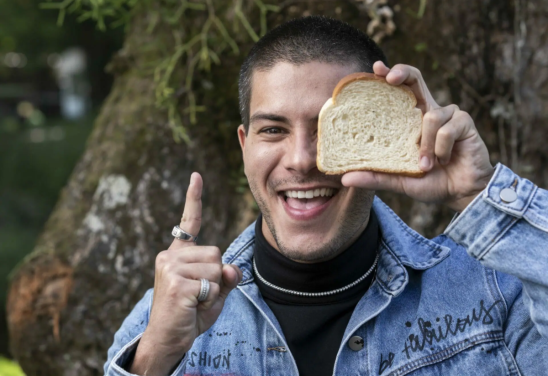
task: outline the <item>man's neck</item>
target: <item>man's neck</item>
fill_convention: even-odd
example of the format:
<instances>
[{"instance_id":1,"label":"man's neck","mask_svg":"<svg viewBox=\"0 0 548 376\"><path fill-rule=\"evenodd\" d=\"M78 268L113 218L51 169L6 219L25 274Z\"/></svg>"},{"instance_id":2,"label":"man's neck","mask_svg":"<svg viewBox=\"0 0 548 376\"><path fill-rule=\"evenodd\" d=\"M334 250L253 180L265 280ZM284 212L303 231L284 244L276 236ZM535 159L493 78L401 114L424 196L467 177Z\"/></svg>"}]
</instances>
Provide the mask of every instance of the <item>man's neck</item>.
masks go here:
<instances>
[{"instance_id":1,"label":"man's neck","mask_svg":"<svg viewBox=\"0 0 548 376\"><path fill-rule=\"evenodd\" d=\"M337 252L330 254L329 257L319 259L311 261L298 260L291 258L290 259L296 262L303 263L316 263L321 262L328 261L336 257L342 253L350 247L360 236L367 227L370 219L370 215L369 214L364 222L355 232L342 246L338 248ZM262 220L262 225L261 225L263 236L272 247L283 255L287 254L281 251L280 252L280 248L268 226L263 216L261 216ZM330 239L331 241L334 239Z\"/></svg>"}]
</instances>

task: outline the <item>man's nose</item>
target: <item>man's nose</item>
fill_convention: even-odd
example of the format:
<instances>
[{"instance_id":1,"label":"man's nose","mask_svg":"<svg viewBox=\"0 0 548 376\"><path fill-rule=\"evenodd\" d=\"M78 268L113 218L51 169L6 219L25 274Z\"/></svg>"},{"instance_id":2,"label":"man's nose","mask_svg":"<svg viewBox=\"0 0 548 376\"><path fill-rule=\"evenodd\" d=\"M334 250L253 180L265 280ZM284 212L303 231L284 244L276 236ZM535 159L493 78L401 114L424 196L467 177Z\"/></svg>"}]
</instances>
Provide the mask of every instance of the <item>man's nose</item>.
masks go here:
<instances>
[{"instance_id":1,"label":"man's nose","mask_svg":"<svg viewBox=\"0 0 548 376\"><path fill-rule=\"evenodd\" d=\"M289 149L286 153L285 158L285 165L286 169L305 175L317 167L316 163L317 147L317 141L316 132L312 133L308 132L296 132L291 139Z\"/></svg>"}]
</instances>

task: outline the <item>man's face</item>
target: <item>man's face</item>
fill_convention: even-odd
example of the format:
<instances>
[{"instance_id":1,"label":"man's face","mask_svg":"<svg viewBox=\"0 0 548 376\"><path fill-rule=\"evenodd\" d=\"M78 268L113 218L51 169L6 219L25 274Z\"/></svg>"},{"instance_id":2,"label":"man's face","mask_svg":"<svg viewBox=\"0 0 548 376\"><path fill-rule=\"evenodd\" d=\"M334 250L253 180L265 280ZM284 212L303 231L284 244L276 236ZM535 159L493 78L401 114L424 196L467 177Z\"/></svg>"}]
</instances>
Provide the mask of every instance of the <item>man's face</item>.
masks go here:
<instances>
[{"instance_id":1,"label":"man's face","mask_svg":"<svg viewBox=\"0 0 548 376\"><path fill-rule=\"evenodd\" d=\"M366 226L374 193L362 189L342 187L341 176L328 176L320 172L316 165L317 125L320 109L332 93L335 86L342 77L357 71L353 65L339 65L316 62L307 63L299 66L283 62L266 71L254 71L252 81L252 92L250 106L250 126L247 136L243 126L239 126L238 133L243 153L246 174L250 187L264 218L262 226L264 237L284 255L296 261L315 262L329 259L340 253L356 239Z\"/></svg>"}]
</instances>

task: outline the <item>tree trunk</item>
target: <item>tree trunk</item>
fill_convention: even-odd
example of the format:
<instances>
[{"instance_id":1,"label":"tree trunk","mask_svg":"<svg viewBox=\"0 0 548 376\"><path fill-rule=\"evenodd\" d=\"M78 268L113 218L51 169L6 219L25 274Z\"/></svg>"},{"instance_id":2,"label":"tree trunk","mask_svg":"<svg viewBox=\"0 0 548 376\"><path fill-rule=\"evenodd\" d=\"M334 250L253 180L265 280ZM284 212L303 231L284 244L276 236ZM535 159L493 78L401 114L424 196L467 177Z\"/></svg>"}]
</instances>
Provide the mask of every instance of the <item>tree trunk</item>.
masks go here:
<instances>
[{"instance_id":1,"label":"tree trunk","mask_svg":"<svg viewBox=\"0 0 548 376\"><path fill-rule=\"evenodd\" d=\"M545 142L548 132L548 36L545 32L545 26L548 22L548 1L544 0L472 0L448 2L427 2L425 14L421 19L415 14L419 8L419 1L400 0L390 2L391 9L400 9L394 17L398 30L392 38L386 38L383 48L387 54L391 64L403 63L419 67L431 92L440 105L454 103L471 114L480 133L489 148L492 164L500 162L509 166L517 173L543 187L548 187L548 174L543 167L548 157L548 147ZM423 204L401 197L381 194L407 223L426 236L432 237L442 232L454 214L434 204Z\"/></svg>"},{"instance_id":2,"label":"tree trunk","mask_svg":"<svg viewBox=\"0 0 548 376\"><path fill-rule=\"evenodd\" d=\"M200 94L201 102L209 106L209 111L200 116L198 126L189 127L191 145L175 142L165 112L155 107L155 84L149 64L161 53L154 49L159 40L171 40L170 29L157 27L152 35L147 31L148 17L144 12L134 18L123 48L113 60L110 67L116 76L114 86L99 115L84 154L75 169L31 256L25 260L12 279L7 307L12 352L27 375L100 375L106 356L106 351L123 319L148 288L153 287L154 257L171 243L171 228L180 221L190 174L199 170L204 181L201 243L227 247L232 240L253 218L252 203L247 194L240 194L234 180L240 170L238 143L235 130L238 124L237 99L233 96L223 97L226 90L233 90L238 67L227 64L211 72L208 78L221 89ZM186 64L179 64L174 74L181 76ZM223 126L231 133L220 131Z\"/></svg>"},{"instance_id":3,"label":"tree trunk","mask_svg":"<svg viewBox=\"0 0 548 376\"><path fill-rule=\"evenodd\" d=\"M28 375L99 375L115 331L134 304L153 283L154 256L171 242L170 228L179 221L190 173L198 170L204 177L203 243L225 247L256 214L249 192L241 193L241 166L236 127L239 123L236 80L240 63L251 45L240 37L240 55L223 54L221 66L194 75L199 101L208 110L198 116L198 125L188 127L193 144L189 145L174 143L166 112L155 108L155 83L149 69L165 45L157 41L172 41L173 33L167 25L150 28L151 12L141 11L134 16L123 48L110 65L116 77L112 92L103 107L85 152L33 252L13 276L7 308L12 351ZM548 0L528 1L466 0L455 2L419 2L425 6L423 15L417 0L346 1L288 1L268 19L270 27L294 17L310 14L323 14L344 20L379 38L390 62L414 65L421 70L435 98L443 105L455 103L471 114L490 150L493 163L501 161L543 187L548 186L548 174L541 168L548 159L548 149L545 144L547 129L548 34L543 32L548 20ZM442 232L452 213L435 205L415 203L404 197L381 193L382 197L413 227L429 237ZM175 77L184 78L185 63L175 67ZM246 8L251 19L258 19L257 12ZM184 19L197 26L201 19Z\"/></svg>"}]
</instances>

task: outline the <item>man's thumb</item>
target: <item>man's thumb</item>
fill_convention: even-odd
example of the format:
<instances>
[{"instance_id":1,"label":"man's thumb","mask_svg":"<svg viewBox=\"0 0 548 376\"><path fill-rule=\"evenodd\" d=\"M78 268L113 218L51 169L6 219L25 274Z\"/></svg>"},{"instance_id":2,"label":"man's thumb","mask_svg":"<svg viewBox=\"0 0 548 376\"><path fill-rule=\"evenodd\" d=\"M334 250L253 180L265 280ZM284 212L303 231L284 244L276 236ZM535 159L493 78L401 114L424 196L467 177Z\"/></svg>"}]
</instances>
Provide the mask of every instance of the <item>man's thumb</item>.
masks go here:
<instances>
[{"instance_id":1,"label":"man's thumb","mask_svg":"<svg viewBox=\"0 0 548 376\"><path fill-rule=\"evenodd\" d=\"M371 190L385 190L399 193L403 193L401 189L402 185L401 182L402 176L394 174L366 171L355 171L344 174L341 180L342 184L347 187L356 187Z\"/></svg>"},{"instance_id":2,"label":"man's thumb","mask_svg":"<svg viewBox=\"0 0 548 376\"><path fill-rule=\"evenodd\" d=\"M241 282L243 275L241 271L238 266L231 264L224 264L222 270L222 277L223 283L219 295L226 299L231 290L232 290Z\"/></svg>"}]
</instances>

